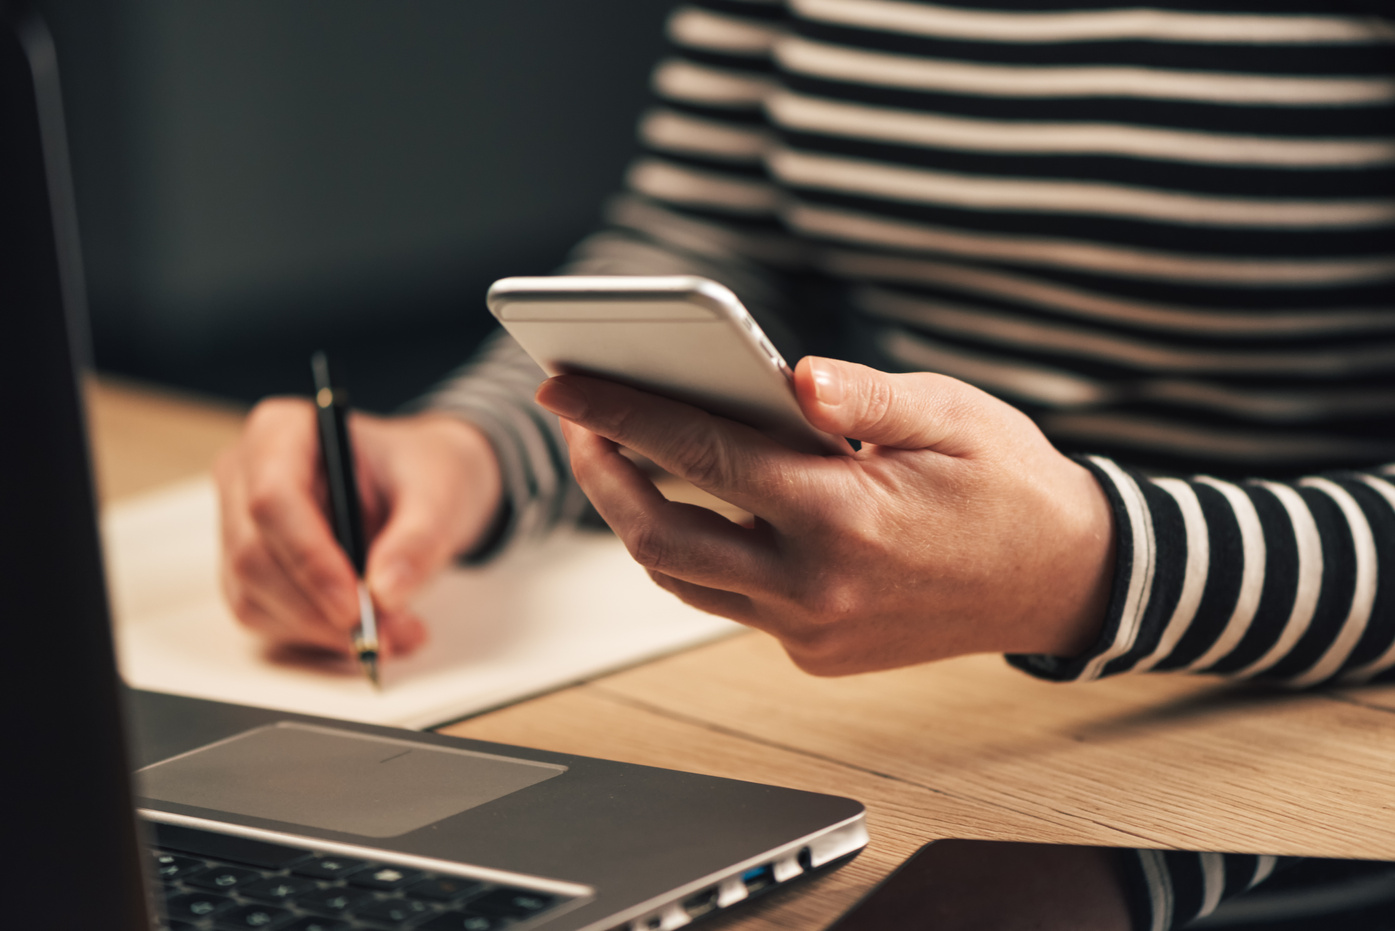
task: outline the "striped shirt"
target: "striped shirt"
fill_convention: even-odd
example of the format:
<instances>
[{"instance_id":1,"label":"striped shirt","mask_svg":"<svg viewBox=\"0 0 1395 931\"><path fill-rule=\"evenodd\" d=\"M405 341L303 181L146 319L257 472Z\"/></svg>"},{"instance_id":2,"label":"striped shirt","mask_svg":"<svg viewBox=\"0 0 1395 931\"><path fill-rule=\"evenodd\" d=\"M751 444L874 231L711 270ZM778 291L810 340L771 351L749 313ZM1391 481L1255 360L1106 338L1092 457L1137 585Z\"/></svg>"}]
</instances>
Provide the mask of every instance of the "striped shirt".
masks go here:
<instances>
[{"instance_id":1,"label":"striped shirt","mask_svg":"<svg viewBox=\"0 0 1395 931\"><path fill-rule=\"evenodd\" d=\"M1395 667L1395 466L1395 360L1395 3L1348 0L1175 0L1146 8L1080 0L1070 5L879 0L710 0L677 8L667 25L674 52L654 72L655 104L638 125L643 148L603 228L579 245L568 272L623 274L699 273L731 285L790 357L814 350L893 370L931 370L962 378L1027 411L1055 444L1094 471L1114 506L1119 547L1113 599L1100 641L1081 657L1015 656L1010 661L1036 675L1076 681L1132 670L1211 672L1307 685L1368 680ZM505 466L512 516L506 538L538 535L585 512L553 420L530 403L540 372L501 336L431 401L475 420L490 434Z\"/></svg>"}]
</instances>

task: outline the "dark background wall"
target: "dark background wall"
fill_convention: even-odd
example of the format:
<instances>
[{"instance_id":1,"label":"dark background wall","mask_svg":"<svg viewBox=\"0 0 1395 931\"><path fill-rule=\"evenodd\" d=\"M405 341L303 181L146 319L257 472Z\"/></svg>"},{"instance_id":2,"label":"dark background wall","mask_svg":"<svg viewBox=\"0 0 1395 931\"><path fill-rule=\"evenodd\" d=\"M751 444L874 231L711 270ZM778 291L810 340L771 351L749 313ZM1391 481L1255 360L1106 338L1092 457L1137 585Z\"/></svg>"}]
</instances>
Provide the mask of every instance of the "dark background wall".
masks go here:
<instances>
[{"instance_id":1,"label":"dark background wall","mask_svg":"<svg viewBox=\"0 0 1395 931\"><path fill-rule=\"evenodd\" d=\"M489 326L483 291L497 276L548 272L591 225L633 151L633 122L646 101L648 71L662 50L662 0L37 0L55 34L65 86L98 365L107 370L249 400L268 393L305 390L307 353L320 345L337 353L360 405L385 410L413 396L462 359Z\"/></svg>"}]
</instances>

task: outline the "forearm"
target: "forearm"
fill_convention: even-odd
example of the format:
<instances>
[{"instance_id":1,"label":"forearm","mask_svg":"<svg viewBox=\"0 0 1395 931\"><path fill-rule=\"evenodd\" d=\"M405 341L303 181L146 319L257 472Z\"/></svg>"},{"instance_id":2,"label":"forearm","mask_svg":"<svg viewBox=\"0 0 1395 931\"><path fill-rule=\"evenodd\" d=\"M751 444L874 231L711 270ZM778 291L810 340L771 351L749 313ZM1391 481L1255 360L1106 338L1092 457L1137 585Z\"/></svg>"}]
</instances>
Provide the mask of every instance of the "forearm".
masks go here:
<instances>
[{"instance_id":1,"label":"forearm","mask_svg":"<svg viewBox=\"0 0 1395 931\"><path fill-rule=\"evenodd\" d=\"M1028 671L1053 679L1087 679L1127 671L1190 671L1275 680L1298 688L1336 681L1367 681L1395 667L1395 601L1390 591L1395 556L1395 490L1386 471L1332 473L1284 482L1144 477L1104 458L1087 460L1110 497L1117 525L1118 559L1111 601L1101 636L1093 648L1078 657L1014 656L1010 661Z\"/></svg>"}]
</instances>

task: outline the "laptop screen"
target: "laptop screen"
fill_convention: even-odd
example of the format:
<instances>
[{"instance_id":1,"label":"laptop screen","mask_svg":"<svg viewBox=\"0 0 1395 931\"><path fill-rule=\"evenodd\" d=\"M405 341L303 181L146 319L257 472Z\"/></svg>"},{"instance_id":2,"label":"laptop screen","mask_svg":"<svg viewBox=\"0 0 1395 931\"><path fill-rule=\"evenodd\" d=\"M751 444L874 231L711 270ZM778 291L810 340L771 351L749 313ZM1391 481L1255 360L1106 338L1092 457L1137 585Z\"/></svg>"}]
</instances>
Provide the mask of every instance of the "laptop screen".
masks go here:
<instances>
[{"instance_id":1,"label":"laptop screen","mask_svg":"<svg viewBox=\"0 0 1395 931\"><path fill-rule=\"evenodd\" d=\"M23 891L15 927L148 928L123 740L118 678L115 670L76 365L81 286L54 49L45 29L23 4L0 0L0 299L0 592L4 600L3 669L6 753L6 844L10 851L6 888ZM68 911L60 920L42 911L59 903ZM22 919L30 906L38 910L31 923Z\"/></svg>"}]
</instances>

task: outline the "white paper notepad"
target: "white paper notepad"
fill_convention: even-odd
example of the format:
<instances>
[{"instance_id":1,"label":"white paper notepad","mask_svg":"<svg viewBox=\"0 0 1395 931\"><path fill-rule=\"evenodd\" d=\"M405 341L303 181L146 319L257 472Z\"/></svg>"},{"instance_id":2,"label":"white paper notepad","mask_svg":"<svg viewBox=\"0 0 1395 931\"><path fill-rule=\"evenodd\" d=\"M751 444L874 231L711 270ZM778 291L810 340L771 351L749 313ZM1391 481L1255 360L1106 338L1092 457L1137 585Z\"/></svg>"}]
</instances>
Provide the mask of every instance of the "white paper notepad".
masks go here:
<instances>
[{"instance_id":1,"label":"white paper notepad","mask_svg":"<svg viewBox=\"0 0 1395 931\"><path fill-rule=\"evenodd\" d=\"M424 592L417 606L430 627L431 641L415 655L383 664L384 691L377 694L351 663L276 657L235 623L218 592L216 496L210 480L201 479L116 505L104 514L103 530L116 624L117 649L123 677L134 687L371 723L427 728L734 632L738 625L691 609L655 586L615 539L604 534L572 533L511 555L484 569L452 569Z\"/></svg>"}]
</instances>

